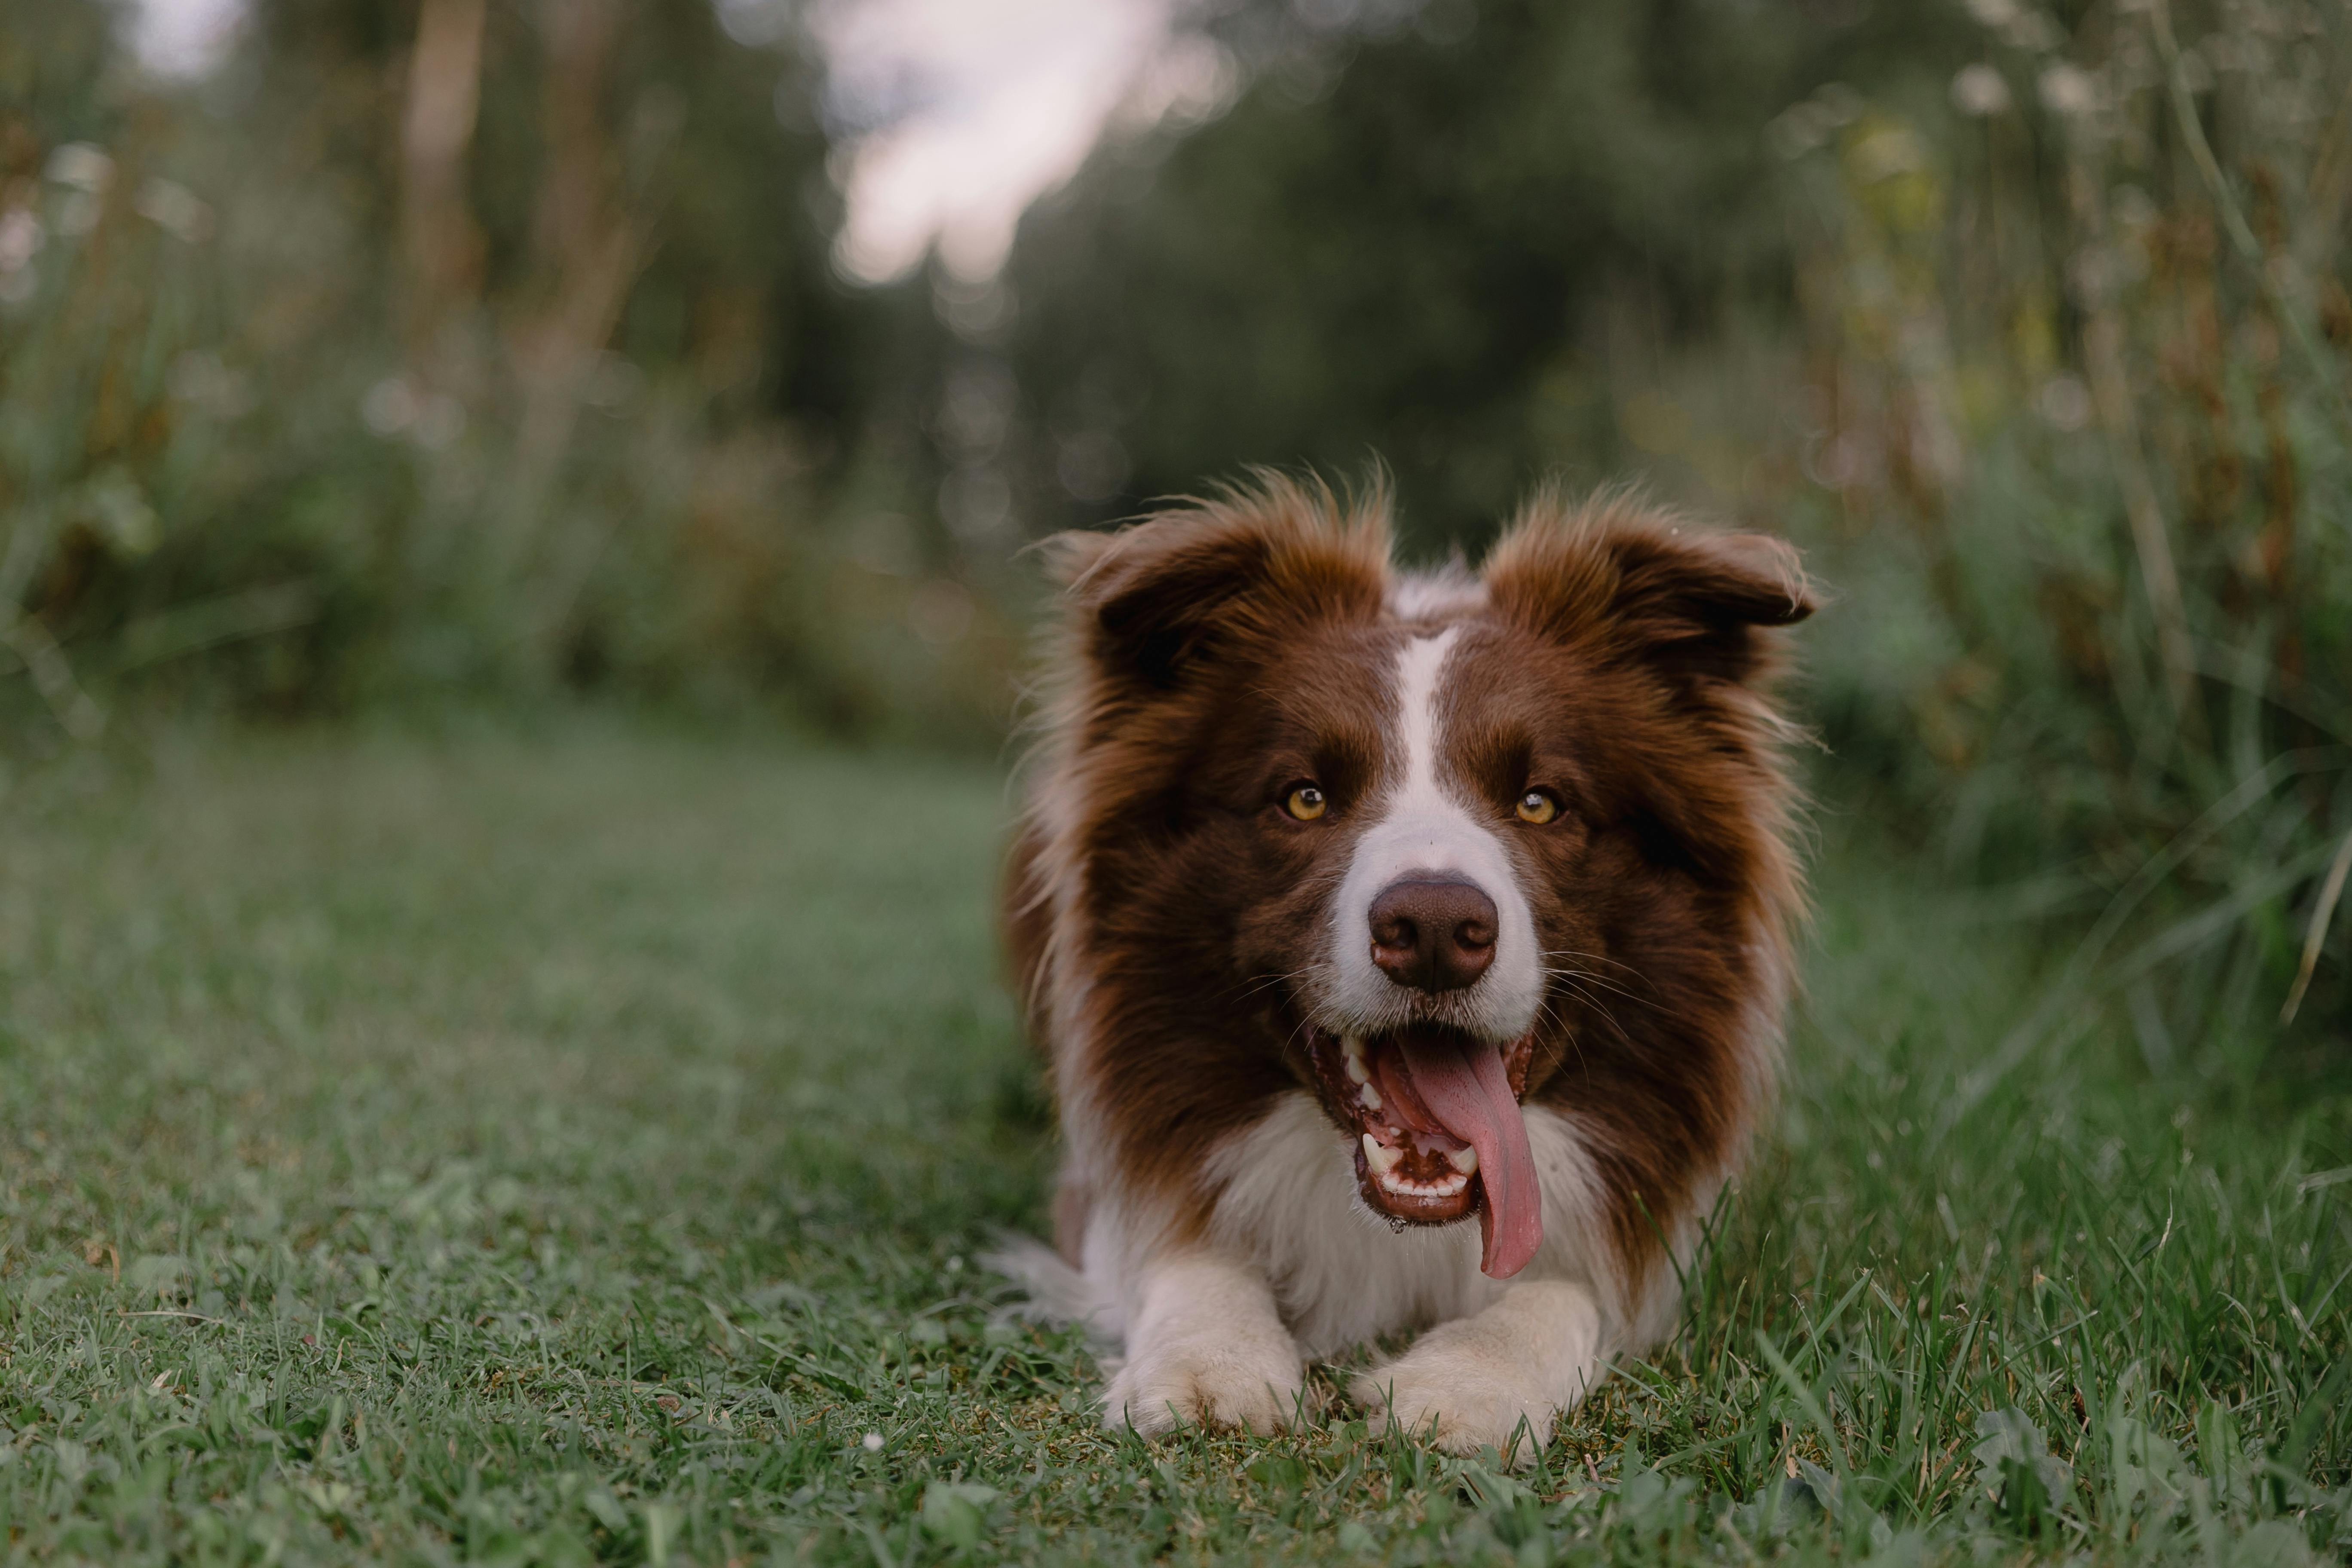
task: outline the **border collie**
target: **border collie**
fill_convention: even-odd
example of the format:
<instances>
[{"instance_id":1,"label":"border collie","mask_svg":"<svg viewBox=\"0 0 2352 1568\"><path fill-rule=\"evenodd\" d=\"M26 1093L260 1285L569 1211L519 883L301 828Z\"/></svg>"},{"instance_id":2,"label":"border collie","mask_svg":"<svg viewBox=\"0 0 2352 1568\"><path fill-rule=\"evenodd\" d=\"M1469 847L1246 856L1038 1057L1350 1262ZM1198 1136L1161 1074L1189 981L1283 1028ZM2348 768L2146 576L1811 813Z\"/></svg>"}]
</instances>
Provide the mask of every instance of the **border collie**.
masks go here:
<instances>
[{"instance_id":1,"label":"border collie","mask_svg":"<svg viewBox=\"0 0 2352 1568\"><path fill-rule=\"evenodd\" d=\"M1050 665L1005 900L1005 931L1033 1035L1047 1058L1066 1149L1055 1205L1057 1260L1035 1246L1011 1268L1120 1342L1106 1418L1150 1435L1189 1423L1273 1429L1300 1415L1305 1362L1418 1330L1414 1342L1353 1382L1375 1431L1394 1419L1458 1452L1544 1441L1618 1353L1642 1353L1673 1325L1678 1274L1770 1090L1801 890L1782 747L1792 732L1769 699L1781 628L1813 608L1795 552L1770 538L1706 532L1619 493L1572 507L1547 493L1524 509L1475 573L1395 568L1383 496L1343 503L1322 487L1269 479L1110 533L1066 533L1048 546L1066 611Z\"/></svg>"}]
</instances>

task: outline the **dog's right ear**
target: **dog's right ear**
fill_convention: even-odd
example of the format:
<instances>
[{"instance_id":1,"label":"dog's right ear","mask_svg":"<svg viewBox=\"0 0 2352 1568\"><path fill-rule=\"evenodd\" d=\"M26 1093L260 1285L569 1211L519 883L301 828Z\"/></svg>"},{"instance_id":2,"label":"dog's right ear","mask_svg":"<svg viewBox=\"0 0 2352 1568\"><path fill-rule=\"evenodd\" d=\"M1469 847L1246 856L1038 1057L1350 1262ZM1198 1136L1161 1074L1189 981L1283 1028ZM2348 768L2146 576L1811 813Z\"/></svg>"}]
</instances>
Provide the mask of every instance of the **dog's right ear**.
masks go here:
<instances>
[{"instance_id":1,"label":"dog's right ear","mask_svg":"<svg viewBox=\"0 0 2352 1568\"><path fill-rule=\"evenodd\" d=\"M1308 619L1353 613L1376 614L1386 591L1388 541L1385 507L1379 500L1345 516L1328 489L1267 479L1256 486L1148 520L1115 533L1067 532L1045 542L1048 574L1065 588L1073 629L1086 655L1102 674L1164 690L1198 664Z\"/></svg>"}]
</instances>

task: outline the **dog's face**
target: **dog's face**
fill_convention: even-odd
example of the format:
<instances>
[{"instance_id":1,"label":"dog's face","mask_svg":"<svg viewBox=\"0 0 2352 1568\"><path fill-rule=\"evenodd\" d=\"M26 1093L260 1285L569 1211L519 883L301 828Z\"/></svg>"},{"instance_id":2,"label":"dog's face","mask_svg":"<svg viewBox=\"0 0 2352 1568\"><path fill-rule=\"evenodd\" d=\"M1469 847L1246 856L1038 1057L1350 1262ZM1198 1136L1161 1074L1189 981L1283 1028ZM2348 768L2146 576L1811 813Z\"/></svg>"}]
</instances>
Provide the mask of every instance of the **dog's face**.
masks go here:
<instances>
[{"instance_id":1,"label":"dog's face","mask_svg":"<svg viewBox=\"0 0 2352 1568\"><path fill-rule=\"evenodd\" d=\"M1099 682L1086 740L1092 760L1088 898L1100 971L1111 983L1112 1115L1130 1110L1167 1139L1209 1138L1269 1089L1304 1080L1353 1146L1360 1194L1370 1211L1401 1226L1481 1218L1487 1273L1516 1274L1542 1240L1541 1201L1519 1102L1606 1057L1608 1073L1673 1073L1614 1014L1672 1005L1676 988L1720 964L1756 828L1739 800L1746 763L1717 727L1764 657L1752 628L1799 619L1810 607L1786 558L1761 547L1648 530L1546 533L1503 547L1479 580L1398 584L1377 556L1345 535L1241 528L1100 547L1079 578L1095 595L1089 654Z\"/></svg>"}]
</instances>

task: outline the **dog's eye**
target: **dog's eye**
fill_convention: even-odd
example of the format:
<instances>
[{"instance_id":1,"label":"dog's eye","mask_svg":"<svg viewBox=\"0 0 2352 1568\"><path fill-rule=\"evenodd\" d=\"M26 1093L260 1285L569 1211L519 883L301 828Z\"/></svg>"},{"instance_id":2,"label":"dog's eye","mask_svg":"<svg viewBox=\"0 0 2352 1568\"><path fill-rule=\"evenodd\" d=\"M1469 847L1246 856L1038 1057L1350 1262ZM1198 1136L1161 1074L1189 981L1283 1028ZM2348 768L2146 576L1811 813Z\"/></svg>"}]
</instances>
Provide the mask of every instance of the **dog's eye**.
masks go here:
<instances>
[{"instance_id":1,"label":"dog's eye","mask_svg":"<svg viewBox=\"0 0 2352 1568\"><path fill-rule=\"evenodd\" d=\"M1300 784L1290 789L1285 801L1285 809L1291 817L1302 821L1312 821L1325 815L1328 809L1328 799L1319 787L1311 784Z\"/></svg>"},{"instance_id":2,"label":"dog's eye","mask_svg":"<svg viewBox=\"0 0 2352 1568\"><path fill-rule=\"evenodd\" d=\"M1559 810L1559 802L1549 791L1531 788L1521 796L1517 805L1517 815L1522 820L1534 825L1549 824L1556 818Z\"/></svg>"}]
</instances>

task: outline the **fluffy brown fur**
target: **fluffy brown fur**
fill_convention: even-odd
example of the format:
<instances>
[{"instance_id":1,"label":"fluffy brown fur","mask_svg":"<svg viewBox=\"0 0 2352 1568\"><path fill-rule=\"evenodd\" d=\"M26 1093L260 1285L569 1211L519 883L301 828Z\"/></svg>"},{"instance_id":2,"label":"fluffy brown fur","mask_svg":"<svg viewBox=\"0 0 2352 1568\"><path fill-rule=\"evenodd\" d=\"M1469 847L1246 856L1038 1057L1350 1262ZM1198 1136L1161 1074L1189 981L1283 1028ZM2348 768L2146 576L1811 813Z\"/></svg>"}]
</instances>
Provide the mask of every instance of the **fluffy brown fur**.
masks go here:
<instances>
[{"instance_id":1,"label":"fluffy brown fur","mask_svg":"<svg viewBox=\"0 0 2352 1568\"><path fill-rule=\"evenodd\" d=\"M1524 1035L1497 1039L1503 969L1468 990L1394 997L1408 1027L1505 1052L1531 1127L1557 1125L1575 1161L1546 1177L1547 1251L1528 1276L1586 1280L1611 1344L1633 1349L1656 1321L1665 1247L1684 1239L1735 1161L1769 1091L1801 880L1790 844L1791 786L1780 750L1790 731L1769 699L1780 663L1774 631L1810 614L1812 595L1791 550L1766 538L1713 534L1621 494L1571 505L1547 492L1520 512L1478 571L1415 577L1392 568L1386 502L1377 494L1345 507L1321 489L1273 479L1109 534L1065 535L1051 547L1065 605L1039 710L1040 734L1006 884L1005 932L1033 1032L1049 1062L1070 1148L1056 1218L1059 1248L1134 1341L1160 1259L1212 1256L1267 1281L1286 1333L1340 1320L1305 1296L1265 1224L1243 1225L1245 1149L1286 1097L1309 1096L1326 1117L1333 1173L1352 1156L1364 1214L1403 1223L1354 1142L1381 1121L1352 1103L1337 1053L1363 1010L1347 952L1361 911L1334 906L1382 815L1418 787L1497 858L1531 927L1534 955L1507 952L1541 991ZM1415 656L1435 670L1423 715L1402 710ZM1328 807L1300 821L1286 803L1306 780ZM1558 805L1540 826L1516 814L1532 789ZM1390 1239L1367 1229L1361 1268L1380 1272ZM1405 777L1411 743L1432 750L1419 785ZM1322 1153L1299 1154L1319 1194ZM1469 1280L1468 1306L1502 1289ZM1184 1416L1219 1417L1206 1393Z\"/></svg>"}]
</instances>

